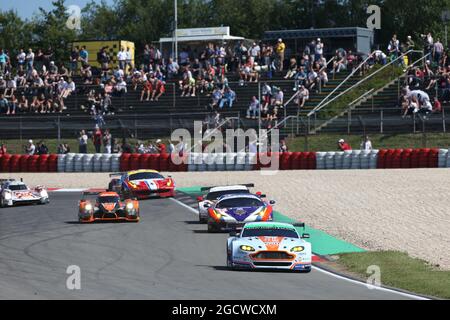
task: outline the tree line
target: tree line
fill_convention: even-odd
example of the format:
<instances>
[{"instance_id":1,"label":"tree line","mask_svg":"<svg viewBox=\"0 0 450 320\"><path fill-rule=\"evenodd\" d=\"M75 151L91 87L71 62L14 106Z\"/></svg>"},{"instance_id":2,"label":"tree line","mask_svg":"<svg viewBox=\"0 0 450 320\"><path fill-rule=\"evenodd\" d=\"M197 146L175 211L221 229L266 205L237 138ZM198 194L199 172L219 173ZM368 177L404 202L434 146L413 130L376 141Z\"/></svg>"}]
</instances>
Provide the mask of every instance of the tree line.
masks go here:
<instances>
[{"instance_id":1,"label":"tree line","mask_svg":"<svg viewBox=\"0 0 450 320\"><path fill-rule=\"evenodd\" d=\"M439 38L444 41L445 24L441 19L442 12L450 9L450 0L270 0L178 0L178 28L230 26L233 35L241 36L251 39L262 39L264 31L277 30L342 27L366 27L369 14L365 11L369 5L378 5L381 9L381 29L376 31L376 42L380 44L383 50L395 32L402 41L409 35L418 40L421 34L431 32L435 39ZM24 20L14 11L0 11L0 47L12 51L27 47L52 48L58 61L68 60L69 53L67 49L70 42L77 40L126 40L133 41L139 50L147 43L158 41L161 36L170 36L173 29L174 0L116 0L110 5L104 1L98 2L91 1L81 11L81 27L78 31L67 28L66 23L70 17L67 8L68 3L64 0L53 0L51 10L40 9L34 17Z\"/></svg>"}]
</instances>

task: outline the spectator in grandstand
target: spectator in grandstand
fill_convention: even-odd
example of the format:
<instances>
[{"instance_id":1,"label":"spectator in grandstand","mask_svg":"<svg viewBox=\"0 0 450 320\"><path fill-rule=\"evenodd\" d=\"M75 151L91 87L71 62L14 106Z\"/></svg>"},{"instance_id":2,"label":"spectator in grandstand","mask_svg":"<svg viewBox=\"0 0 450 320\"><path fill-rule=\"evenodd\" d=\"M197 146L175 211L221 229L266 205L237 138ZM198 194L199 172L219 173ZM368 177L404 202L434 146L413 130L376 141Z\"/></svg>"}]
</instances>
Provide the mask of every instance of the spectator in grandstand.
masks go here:
<instances>
[{"instance_id":1,"label":"spectator in grandstand","mask_svg":"<svg viewBox=\"0 0 450 320\"><path fill-rule=\"evenodd\" d=\"M322 59L324 50L324 45L321 40L322 39L318 38L314 49L315 50L314 61L320 61Z\"/></svg>"},{"instance_id":2,"label":"spectator in grandstand","mask_svg":"<svg viewBox=\"0 0 450 320\"><path fill-rule=\"evenodd\" d=\"M25 96L26 95L21 95L18 100L18 105L17 107L18 111L23 112L28 112L30 111L29 107L28 100Z\"/></svg>"},{"instance_id":3,"label":"spectator in grandstand","mask_svg":"<svg viewBox=\"0 0 450 320\"><path fill-rule=\"evenodd\" d=\"M6 144L2 143L0 145L0 156L2 156L6 154L7 154L7 149Z\"/></svg>"},{"instance_id":4,"label":"spectator in grandstand","mask_svg":"<svg viewBox=\"0 0 450 320\"><path fill-rule=\"evenodd\" d=\"M119 78L117 82L114 87L114 95L121 97L127 93L127 85L126 81L122 78Z\"/></svg>"},{"instance_id":5,"label":"spectator in grandstand","mask_svg":"<svg viewBox=\"0 0 450 320\"><path fill-rule=\"evenodd\" d=\"M166 146L162 141L161 139L157 139L156 142L156 149L158 150L159 154L163 155L167 154L166 147Z\"/></svg>"},{"instance_id":6,"label":"spectator in grandstand","mask_svg":"<svg viewBox=\"0 0 450 320\"><path fill-rule=\"evenodd\" d=\"M286 46L282 39L280 38L277 43L277 44L275 48L278 58L279 62L279 71L283 71L285 54Z\"/></svg>"},{"instance_id":7,"label":"spectator in grandstand","mask_svg":"<svg viewBox=\"0 0 450 320\"><path fill-rule=\"evenodd\" d=\"M120 70L124 70L126 65L127 55L124 47L121 47L120 51L117 53L118 67Z\"/></svg>"},{"instance_id":8,"label":"spectator in grandstand","mask_svg":"<svg viewBox=\"0 0 450 320\"><path fill-rule=\"evenodd\" d=\"M134 68L133 64L132 60L133 61L132 53L130 47L127 47L126 54L126 59L125 70L127 73L127 67L130 72Z\"/></svg>"},{"instance_id":9,"label":"spectator in grandstand","mask_svg":"<svg viewBox=\"0 0 450 320\"><path fill-rule=\"evenodd\" d=\"M232 108L233 104L236 99L236 94L230 87L226 87L224 91L223 97L220 102L219 107L221 109L227 104L229 108Z\"/></svg>"},{"instance_id":10,"label":"spectator in grandstand","mask_svg":"<svg viewBox=\"0 0 450 320\"><path fill-rule=\"evenodd\" d=\"M261 106L259 101L256 96L253 96L251 102L247 111L247 115L246 116L249 120L250 118L255 119L260 116L260 112Z\"/></svg>"},{"instance_id":11,"label":"spectator in grandstand","mask_svg":"<svg viewBox=\"0 0 450 320\"><path fill-rule=\"evenodd\" d=\"M15 95L13 94L14 95L10 96L8 104L8 109L6 113L8 115L14 115L16 112L18 101Z\"/></svg>"},{"instance_id":12,"label":"spectator in grandstand","mask_svg":"<svg viewBox=\"0 0 450 320\"><path fill-rule=\"evenodd\" d=\"M216 86L212 94L212 100L211 107L214 108L219 106L219 102L220 104L223 97L223 93L221 89L217 86Z\"/></svg>"},{"instance_id":13,"label":"spectator in grandstand","mask_svg":"<svg viewBox=\"0 0 450 320\"><path fill-rule=\"evenodd\" d=\"M299 109L299 110L303 108L307 100L308 102L309 98L309 90L302 84L297 94L298 95L296 99L297 105Z\"/></svg>"},{"instance_id":14,"label":"spectator in grandstand","mask_svg":"<svg viewBox=\"0 0 450 320\"><path fill-rule=\"evenodd\" d=\"M70 76L73 76L77 74L79 57L79 48L77 47L73 47L73 48L70 55Z\"/></svg>"},{"instance_id":15,"label":"spectator in grandstand","mask_svg":"<svg viewBox=\"0 0 450 320\"><path fill-rule=\"evenodd\" d=\"M107 154L111 154L112 150L112 136L109 130L110 129L106 129L104 134L103 136L103 140L104 152Z\"/></svg>"},{"instance_id":16,"label":"spectator in grandstand","mask_svg":"<svg viewBox=\"0 0 450 320\"><path fill-rule=\"evenodd\" d=\"M305 70L305 66L304 65L300 65L294 78L295 80L295 84L293 90L293 91L297 91L300 86L302 85L306 85L307 83L308 74L307 73Z\"/></svg>"},{"instance_id":17,"label":"spectator in grandstand","mask_svg":"<svg viewBox=\"0 0 450 320\"><path fill-rule=\"evenodd\" d=\"M121 146L121 149L122 153L129 154L133 153L132 147L131 146L127 141L125 138L123 138Z\"/></svg>"},{"instance_id":18,"label":"spectator in grandstand","mask_svg":"<svg viewBox=\"0 0 450 320\"><path fill-rule=\"evenodd\" d=\"M434 97L433 109L433 113L441 113L442 111L442 105L438 98L439 97Z\"/></svg>"},{"instance_id":19,"label":"spectator in grandstand","mask_svg":"<svg viewBox=\"0 0 450 320\"><path fill-rule=\"evenodd\" d=\"M8 56L4 50L0 48L0 74L2 74L2 76L5 72L6 66L9 59L9 57Z\"/></svg>"},{"instance_id":20,"label":"spectator in grandstand","mask_svg":"<svg viewBox=\"0 0 450 320\"><path fill-rule=\"evenodd\" d=\"M262 92L263 102L262 109L267 109L268 105L271 103L272 95L272 90L271 86L267 83L264 83L263 87L262 85Z\"/></svg>"},{"instance_id":21,"label":"spectator in grandstand","mask_svg":"<svg viewBox=\"0 0 450 320\"><path fill-rule=\"evenodd\" d=\"M85 44L80 51L79 54L79 59L81 63L82 67L89 64L89 54L87 50Z\"/></svg>"},{"instance_id":22,"label":"spectator in grandstand","mask_svg":"<svg viewBox=\"0 0 450 320\"><path fill-rule=\"evenodd\" d=\"M335 55L335 59L333 62L333 68L332 73L338 73L347 69L347 54L345 50L341 48L341 49L336 50Z\"/></svg>"},{"instance_id":23,"label":"spectator in grandstand","mask_svg":"<svg viewBox=\"0 0 450 320\"><path fill-rule=\"evenodd\" d=\"M338 147L340 151L347 151L352 150L351 146L343 139L340 139L338 142Z\"/></svg>"},{"instance_id":24,"label":"spectator in grandstand","mask_svg":"<svg viewBox=\"0 0 450 320\"><path fill-rule=\"evenodd\" d=\"M177 62L176 62L171 58L170 57L168 63L166 67L167 73L167 79L172 79L177 76L180 68Z\"/></svg>"},{"instance_id":25,"label":"spectator in grandstand","mask_svg":"<svg viewBox=\"0 0 450 320\"><path fill-rule=\"evenodd\" d=\"M287 72L284 78L285 79L290 79L296 75L297 74L298 64L297 66L297 61L295 58L291 58L290 61L289 67Z\"/></svg>"},{"instance_id":26,"label":"spectator in grandstand","mask_svg":"<svg viewBox=\"0 0 450 320\"><path fill-rule=\"evenodd\" d=\"M33 70L34 62L35 55L32 49L30 47L26 56L26 65L27 73L29 73Z\"/></svg>"},{"instance_id":27,"label":"spectator in grandstand","mask_svg":"<svg viewBox=\"0 0 450 320\"><path fill-rule=\"evenodd\" d=\"M70 146L66 143L61 143L60 145L59 143L57 150L57 154L65 154L70 153Z\"/></svg>"},{"instance_id":28,"label":"spectator in grandstand","mask_svg":"<svg viewBox=\"0 0 450 320\"><path fill-rule=\"evenodd\" d=\"M82 130L79 135L78 141L79 143L79 153L84 154L88 153L87 152L88 137L85 131L86 130Z\"/></svg>"},{"instance_id":29,"label":"spectator in grandstand","mask_svg":"<svg viewBox=\"0 0 450 320\"><path fill-rule=\"evenodd\" d=\"M29 140L27 145L25 147L24 145L25 151L25 153L28 155L34 155L36 152L36 147L33 142L32 140Z\"/></svg>"},{"instance_id":30,"label":"spectator in grandstand","mask_svg":"<svg viewBox=\"0 0 450 320\"><path fill-rule=\"evenodd\" d=\"M159 99L165 92L166 91L164 82L161 80L157 78L154 78L152 88L153 88L152 93L151 101L158 101ZM191 96L195 97L195 85Z\"/></svg>"},{"instance_id":31,"label":"spectator in grandstand","mask_svg":"<svg viewBox=\"0 0 450 320\"><path fill-rule=\"evenodd\" d=\"M144 84L141 94L140 102L141 100L141 103L144 99L144 96L147 95L146 101L149 101L153 90L153 85L150 79L147 79Z\"/></svg>"},{"instance_id":32,"label":"spectator in grandstand","mask_svg":"<svg viewBox=\"0 0 450 320\"><path fill-rule=\"evenodd\" d=\"M426 54L432 54L434 44L434 40L431 33L426 34L428 35L422 34L421 35L424 45L424 49Z\"/></svg>"},{"instance_id":33,"label":"spectator in grandstand","mask_svg":"<svg viewBox=\"0 0 450 320\"><path fill-rule=\"evenodd\" d=\"M260 61L261 55L261 49L259 45L255 42L253 42L253 43L249 50L249 54L253 61L258 62Z\"/></svg>"},{"instance_id":34,"label":"spectator in grandstand","mask_svg":"<svg viewBox=\"0 0 450 320\"><path fill-rule=\"evenodd\" d=\"M19 72L25 70L26 60L26 55L23 49L20 49L18 55L17 54L16 59Z\"/></svg>"},{"instance_id":35,"label":"spectator in grandstand","mask_svg":"<svg viewBox=\"0 0 450 320\"><path fill-rule=\"evenodd\" d=\"M39 141L41 142L38 142L36 152L37 155L45 155L49 153L48 147L45 145L43 141Z\"/></svg>"},{"instance_id":36,"label":"spectator in grandstand","mask_svg":"<svg viewBox=\"0 0 450 320\"><path fill-rule=\"evenodd\" d=\"M372 148L372 143L369 138L370 137L366 135L364 139L361 144L360 149L364 151L372 151L373 147Z\"/></svg>"},{"instance_id":37,"label":"spectator in grandstand","mask_svg":"<svg viewBox=\"0 0 450 320\"><path fill-rule=\"evenodd\" d=\"M280 153L284 153L289 152L289 150L285 139L281 139L280 142L280 144L279 149Z\"/></svg>"},{"instance_id":38,"label":"spectator in grandstand","mask_svg":"<svg viewBox=\"0 0 450 320\"><path fill-rule=\"evenodd\" d=\"M395 33L389 43L388 48L388 53L391 61L392 61L398 58L400 53L400 43L398 39L396 34Z\"/></svg>"},{"instance_id":39,"label":"spectator in grandstand","mask_svg":"<svg viewBox=\"0 0 450 320\"><path fill-rule=\"evenodd\" d=\"M9 112L9 103L5 96L3 92L0 92L0 113L7 113L8 110Z\"/></svg>"},{"instance_id":40,"label":"spectator in grandstand","mask_svg":"<svg viewBox=\"0 0 450 320\"><path fill-rule=\"evenodd\" d=\"M440 39L436 39L438 40L433 44L433 49L432 53L434 62L438 65L441 61L444 51L444 47L442 43L441 44Z\"/></svg>"},{"instance_id":41,"label":"spectator in grandstand","mask_svg":"<svg viewBox=\"0 0 450 320\"><path fill-rule=\"evenodd\" d=\"M101 148L102 144L103 136L102 132L99 126L96 126L95 131L92 137L96 153L101 153Z\"/></svg>"},{"instance_id":42,"label":"spectator in grandstand","mask_svg":"<svg viewBox=\"0 0 450 320\"><path fill-rule=\"evenodd\" d=\"M378 49L374 51L373 55L374 63L379 63L377 64L385 65L387 62L387 55L383 52L380 50Z\"/></svg>"},{"instance_id":43,"label":"spectator in grandstand","mask_svg":"<svg viewBox=\"0 0 450 320\"><path fill-rule=\"evenodd\" d=\"M102 47L98 53L97 54L97 60L100 64L103 71L105 71L109 69L109 64L111 59L107 51L108 47Z\"/></svg>"}]
</instances>

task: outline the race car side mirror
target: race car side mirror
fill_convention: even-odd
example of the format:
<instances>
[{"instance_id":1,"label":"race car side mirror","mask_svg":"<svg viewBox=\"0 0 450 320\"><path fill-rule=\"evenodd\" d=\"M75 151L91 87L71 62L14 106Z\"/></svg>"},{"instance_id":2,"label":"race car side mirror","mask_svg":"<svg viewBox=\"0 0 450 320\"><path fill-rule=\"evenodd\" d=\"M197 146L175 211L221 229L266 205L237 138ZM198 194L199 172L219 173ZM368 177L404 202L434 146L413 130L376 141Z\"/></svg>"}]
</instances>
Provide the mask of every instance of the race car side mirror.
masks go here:
<instances>
[{"instance_id":1,"label":"race car side mirror","mask_svg":"<svg viewBox=\"0 0 450 320\"><path fill-rule=\"evenodd\" d=\"M310 239L310 234L305 234L307 233L303 234L302 235L302 239Z\"/></svg>"},{"instance_id":2,"label":"race car side mirror","mask_svg":"<svg viewBox=\"0 0 450 320\"><path fill-rule=\"evenodd\" d=\"M276 203L276 201L272 200L269 202L271 205L275 205Z\"/></svg>"},{"instance_id":3,"label":"race car side mirror","mask_svg":"<svg viewBox=\"0 0 450 320\"><path fill-rule=\"evenodd\" d=\"M212 206L208 203L205 203L204 206L205 208L209 208Z\"/></svg>"},{"instance_id":4,"label":"race car side mirror","mask_svg":"<svg viewBox=\"0 0 450 320\"><path fill-rule=\"evenodd\" d=\"M197 198L197 202L198 201L200 202L204 200L202 196L198 196Z\"/></svg>"},{"instance_id":5,"label":"race car side mirror","mask_svg":"<svg viewBox=\"0 0 450 320\"><path fill-rule=\"evenodd\" d=\"M231 237L235 237L239 235L239 232L235 231L233 231L229 233L230 238Z\"/></svg>"}]
</instances>

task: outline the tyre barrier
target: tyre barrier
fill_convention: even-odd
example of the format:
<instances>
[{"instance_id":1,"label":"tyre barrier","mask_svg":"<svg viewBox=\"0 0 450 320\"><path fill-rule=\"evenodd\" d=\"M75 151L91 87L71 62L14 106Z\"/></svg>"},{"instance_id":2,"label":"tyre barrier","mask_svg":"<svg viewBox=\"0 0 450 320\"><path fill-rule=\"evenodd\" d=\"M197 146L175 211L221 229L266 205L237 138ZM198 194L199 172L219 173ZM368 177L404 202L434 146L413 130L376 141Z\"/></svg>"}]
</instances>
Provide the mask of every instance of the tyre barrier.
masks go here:
<instances>
[{"instance_id":1,"label":"tyre barrier","mask_svg":"<svg viewBox=\"0 0 450 320\"><path fill-rule=\"evenodd\" d=\"M93 170L93 159L94 155L92 154L85 154L82 159L82 168L83 172L92 172Z\"/></svg>"},{"instance_id":2,"label":"tyre barrier","mask_svg":"<svg viewBox=\"0 0 450 320\"><path fill-rule=\"evenodd\" d=\"M80 154L71 153L62 155L0 155L0 172L113 172L143 169L151 169L164 172L200 171L247 171L271 168L285 171L290 170L331 170L354 169L396 169L419 168L450 168L450 149L434 149L424 148L422 149L385 149L368 151L320 152L291 152L266 154L244 153L220 153L214 154L192 153L173 161L170 154Z\"/></svg>"},{"instance_id":3,"label":"tyre barrier","mask_svg":"<svg viewBox=\"0 0 450 320\"><path fill-rule=\"evenodd\" d=\"M58 154L57 167L57 171L60 172L65 172L65 162L66 154L60 154L59 156Z\"/></svg>"}]
</instances>

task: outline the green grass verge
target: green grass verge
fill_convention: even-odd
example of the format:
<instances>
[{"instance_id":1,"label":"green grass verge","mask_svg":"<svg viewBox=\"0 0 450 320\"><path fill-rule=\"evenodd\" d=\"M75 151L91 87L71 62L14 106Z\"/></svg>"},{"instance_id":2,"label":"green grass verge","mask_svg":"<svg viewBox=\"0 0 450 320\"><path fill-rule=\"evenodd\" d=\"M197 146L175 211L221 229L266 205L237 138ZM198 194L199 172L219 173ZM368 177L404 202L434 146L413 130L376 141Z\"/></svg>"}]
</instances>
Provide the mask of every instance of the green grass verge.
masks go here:
<instances>
[{"instance_id":1,"label":"green grass verge","mask_svg":"<svg viewBox=\"0 0 450 320\"><path fill-rule=\"evenodd\" d=\"M374 265L379 266L381 271L381 281L383 285L389 286L428 296L450 299L450 271L442 271L422 260L418 259L412 258L405 253L393 251L380 251L378 252L350 253L339 255L337 263L343 266L349 271L365 278L369 276L366 272L368 267Z\"/></svg>"},{"instance_id":2,"label":"green grass verge","mask_svg":"<svg viewBox=\"0 0 450 320\"><path fill-rule=\"evenodd\" d=\"M440 148L447 149L450 145L450 133L429 133L424 136L423 134L403 134L389 135L375 134L369 136L375 149L381 149L432 148ZM344 134L340 135L332 134L319 134L306 137L288 138L287 143L290 150L294 152L301 151L329 151L338 150L337 145L338 140L342 138L349 142L354 149L359 149L362 141L362 135L350 135Z\"/></svg>"},{"instance_id":3,"label":"green grass verge","mask_svg":"<svg viewBox=\"0 0 450 320\"><path fill-rule=\"evenodd\" d=\"M388 84L395 79L399 78L403 73L403 68L396 66L390 66L378 72L378 73L368 80L362 83L339 98L332 102L318 113L318 117L322 119L328 119L337 115L348 108L349 104L357 99L370 90L373 89L376 91L382 88ZM375 65L371 70L369 76L383 67L380 65Z\"/></svg>"},{"instance_id":4,"label":"green grass verge","mask_svg":"<svg viewBox=\"0 0 450 320\"><path fill-rule=\"evenodd\" d=\"M402 149L409 148L439 148L448 149L450 146L450 133L429 133L425 135L419 133L417 134L408 134L386 135L379 134L369 135L375 149L394 149L398 148ZM362 139L362 135L351 135L343 134L341 135L331 134L308 135L307 139L303 137L288 138L287 143L290 151L294 152L305 151L338 151L337 144L339 139L343 138L348 141L354 149L359 149ZM0 143L6 143L9 153L13 154L16 153L20 154L23 153L22 145L26 143L26 139L22 140L0 140ZM56 153L58 144L58 139L44 139L51 153ZM78 143L77 139L64 139L60 142L65 142L69 144L72 152L78 152ZM88 151L93 154L95 151L92 141L88 141ZM133 145L137 140L129 139L129 143ZM162 141L168 141L164 137ZM35 144L40 140L34 140ZM152 139L151 143L156 143ZM150 140L142 140L147 142Z\"/></svg>"}]
</instances>

